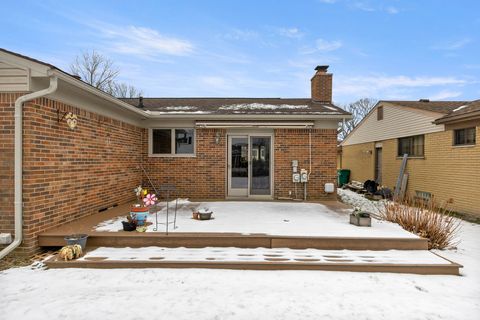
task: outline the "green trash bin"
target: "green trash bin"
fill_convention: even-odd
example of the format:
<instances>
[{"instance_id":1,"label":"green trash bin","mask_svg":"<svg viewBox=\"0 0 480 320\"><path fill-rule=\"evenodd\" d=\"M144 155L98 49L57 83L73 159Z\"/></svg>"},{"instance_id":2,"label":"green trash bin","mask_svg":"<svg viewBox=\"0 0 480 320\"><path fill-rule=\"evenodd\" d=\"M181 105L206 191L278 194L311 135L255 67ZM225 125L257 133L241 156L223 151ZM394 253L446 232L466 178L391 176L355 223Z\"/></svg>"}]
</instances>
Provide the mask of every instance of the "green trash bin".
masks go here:
<instances>
[{"instance_id":1,"label":"green trash bin","mask_svg":"<svg viewBox=\"0 0 480 320\"><path fill-rule=\"evenodd\" d=\"M342 187L343 185L348 183L350 178L350 170L348 169L339 169L338 171L337 169L338 179L338 187Z\"/></svg>"}]
</instances>

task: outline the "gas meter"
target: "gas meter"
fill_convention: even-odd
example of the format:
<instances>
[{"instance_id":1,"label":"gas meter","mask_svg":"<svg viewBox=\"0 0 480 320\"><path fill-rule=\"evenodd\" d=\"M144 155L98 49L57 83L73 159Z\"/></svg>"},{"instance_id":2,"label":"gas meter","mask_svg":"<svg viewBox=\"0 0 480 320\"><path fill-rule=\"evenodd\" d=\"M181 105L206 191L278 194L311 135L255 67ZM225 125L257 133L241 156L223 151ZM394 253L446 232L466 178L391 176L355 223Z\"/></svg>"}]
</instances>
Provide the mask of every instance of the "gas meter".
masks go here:
<instances>
[{"instance_id":1,"label":"gas meter","mask_svg":"<svg viewBox=\"0 0 480 320\"><path fill-rule=\"evenodd\" d=\"M305 183L308 181L308 173L306 169L301 169L300 172L300 182Z\"/></svg>"}]
</instances>

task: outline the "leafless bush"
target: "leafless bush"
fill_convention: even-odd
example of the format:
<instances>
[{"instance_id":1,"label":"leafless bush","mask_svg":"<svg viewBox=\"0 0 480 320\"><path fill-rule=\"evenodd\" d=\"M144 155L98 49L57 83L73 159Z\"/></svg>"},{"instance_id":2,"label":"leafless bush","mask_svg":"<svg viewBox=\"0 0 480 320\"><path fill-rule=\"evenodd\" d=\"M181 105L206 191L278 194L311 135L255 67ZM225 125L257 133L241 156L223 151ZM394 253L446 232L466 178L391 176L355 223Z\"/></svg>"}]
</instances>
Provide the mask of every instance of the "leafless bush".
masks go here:
<instances>
[{"instance_id":1,"label":"leafless bush","mask_svg":"<svg viewBox=\"0 0 480 320\"><path fill-rule=\"evenodd\" d=\"M429 249L444 249L454 247L457 243L456 238L456 234L460 227L460 221L452 216L446 205L439 205L432 199L429 201L417 201L413 198L406 198L405 200L396 202L392 201L386 202L384 208L380 210L380 218L384 220L396 223L406 230L411 232L417 235L428 239L428 245Z\"/></svg>"}]
</instances>

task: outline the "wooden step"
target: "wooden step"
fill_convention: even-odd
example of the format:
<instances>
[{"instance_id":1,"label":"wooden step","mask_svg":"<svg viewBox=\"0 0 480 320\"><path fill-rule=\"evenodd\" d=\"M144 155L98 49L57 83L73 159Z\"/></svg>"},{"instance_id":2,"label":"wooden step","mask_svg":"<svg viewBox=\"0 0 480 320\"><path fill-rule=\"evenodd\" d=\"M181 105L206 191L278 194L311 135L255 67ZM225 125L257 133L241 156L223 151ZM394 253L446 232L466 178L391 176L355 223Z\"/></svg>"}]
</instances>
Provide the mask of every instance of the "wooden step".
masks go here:
<instances>
[{"instance_id":1,"label":"wooden step","mask_svg":"<svg viewBox=\"0 0 480 320\"><path fill-rule=\"evenodd\" d=\"M389 250L393 249L400 250L428 250L428 240L423 238L372 238L350 237L322 237L300 236L281 236L261 234L217 233L172 233L168 235L163 233L113 232L90 232L87 245L91 247L141 247L150 246L199 248L206 247L227 247L250 248L262 247L269 248L285 248L304 249L309 248L335 250ZM57 247L65 245L64 234L40 234L38 240L41 247Z\"/></svg>"},{"instance_id":2,"label":"wooden step","mask_svg":"<svg viewBox=\"0 0 480 320\"><path fill-rule=\"evenodd\" d=\"M384 251L363 251L343 250L339 251L310 249L302 250L258 248L254 249L230 248L205 248L199 249L150 247L146 248L99 248L86 253L85 257L72 261L64 261L55 256L45 262L49 268L100 268L104 269L123 268L200 268L223 269L262 270L310 270L402 273L459 275L459 270L462 266L428 251L398 251L394 250Z\"/></svg>"}]
</instances>

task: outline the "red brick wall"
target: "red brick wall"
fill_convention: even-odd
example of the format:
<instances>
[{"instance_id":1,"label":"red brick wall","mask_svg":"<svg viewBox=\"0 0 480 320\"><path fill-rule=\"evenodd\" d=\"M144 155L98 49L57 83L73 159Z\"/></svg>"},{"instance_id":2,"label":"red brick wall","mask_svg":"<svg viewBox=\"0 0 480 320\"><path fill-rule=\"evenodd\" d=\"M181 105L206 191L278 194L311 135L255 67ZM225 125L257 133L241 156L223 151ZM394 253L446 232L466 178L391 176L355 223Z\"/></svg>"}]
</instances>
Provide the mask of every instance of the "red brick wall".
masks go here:
<instances>
[{"instance_id":1,"label":"red brick wall","mask_svg":"<svg viewBox=\"0 0 480 320\"><path fill-rule=\"evenodd\" d=\"M137 127L47 99L39 99L24 105L24 111L24 241L22 248L29 252L33 251L37 245L37 234L52 227L95 213L100 209L118 203L123 203L134 198L133 188L140 183L141 177L137 165L142 159L143 146L141 142L144 129ZM2 130L6 131L6 139L2 136L2 147L7 149L2 155L1 177L13 188L13 121L2 119ZM13 232L13 194L9 189L6 194L2 193L1 214L2 220L1 231ZM78 117L78 127L71 131L64 120L58 123L56 109L61 109L60 116L66 111L73 111ZM1 94L1 112L13 113L13 108L3 102L9 95ZM3 178L5 172L9 177Z\"/></svg>"},{"instance_id":2,"label":"red brick wall","mask_svg":"<svg viewBox=\"0 0 480 320\"><path fill-rule=\"evenodd\" d=\"M14 227L13 213L14 209L13 199L14 193L13 169L14 163L14 150L13 146L14 142L14 103L17 97L22 94L0 94L0 232L6 232L13 233ZM0 249L6 246L0 245Z\"/></svg>"},{"instance_id":3,"label":"red brick wall","mask_svg":"<svg viewBox=\"0 0 480 320\"><path fill-rule=\"evenodd\" d=\"M324 72L318 70L311 80L311 95L312 99L316 101L327 102L332 102L332 96L333 74Z\"/></svg>"},{"instance_id":4,"label":"red brick wall","mask_svg":"<svg viewBox=\"0 0 480 320\"><path fill-rule=\"evenodd\" d=\"M299 164L298 170L303 169L309 170L309 129L276 129L274 137L274 158L275 166L274 170L275 176L274 189L275 197L289 197L289 191L291 191L294 198L295 186L292 180L292 171L291 160L298 160ZM336 153L337 133L335 129L311 129L312 153L312 171L310 175L310 180L307 185L307 200L326 199L336 199L336 194L328 194L324 192L324 184L328 182L336 183ZM297 197L303 199L303 184L297 184Z\"/></svg>"},{"instance_id":5,"label":"red brick wall","mask_svg":"<svg viewBox=\"0 0 480 320\"><path fill-rule=\"evenodd\" d=\"M24 236L23 251L30 253L36 249L38 233L67 222L96 213L99 209L133 200L133 188L143 182L147 185L147 180L140 170L138 164L143 163L156 186L165 183L176 184L180 196L195 199L225 199L226 131L222 129L196 129L196 157L148 157L148 135L147 130L47 99L39 99L24 105ZM14 102L20 94L2 94L0 96L0 183L0 232L13 232L13 168ZM276 129L274 140L274 197L287 197L294 188L291 178L291 160L299 160L299 168L309 169L308 129ZM323 193L324 183L336 181L336 130L312 129L312 172L308 186L308 200L336 198ZM57 108L61 116L68 110L78 115L78 127L71 131L64 120L57 123ZM215 144L216 132L220 132L220 144ZM303 189L299 187L297 196L303 199Z\"/></svg>"},{"instance_id":6,"label":"red brick wall","mask_svg":"<svg viewBox=\"0 0 480 320\"><path fill-rule=\"evenodd\" d=\"M148 157L148 134L146 130L144 134L145 167L152 181L156 187L162 184L176 184L179 197L187 197L191 199L224 199L226 194L225 188L226 148L226 139L225 130L221 129L196 129L196 157ZM221 133L219 144L214 143L217 132ZM144 186L149 185L148 180L144 178Z\"/></svg>"}]
</instances>

